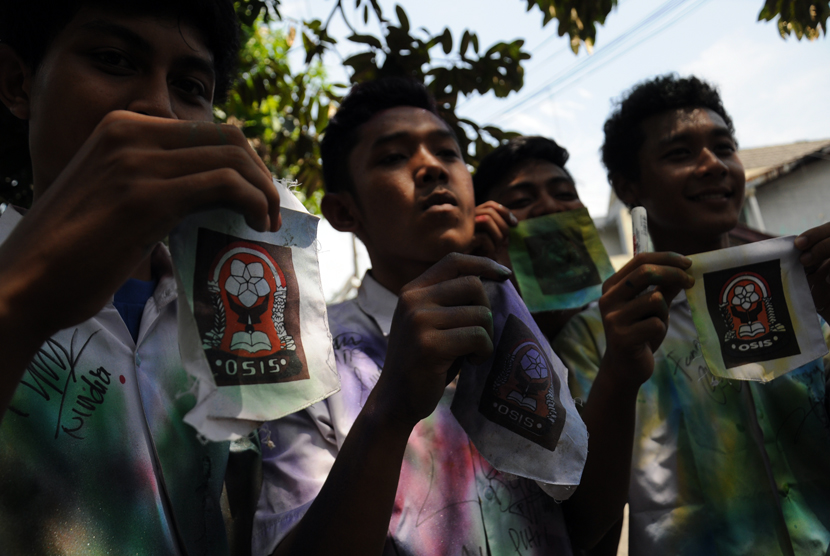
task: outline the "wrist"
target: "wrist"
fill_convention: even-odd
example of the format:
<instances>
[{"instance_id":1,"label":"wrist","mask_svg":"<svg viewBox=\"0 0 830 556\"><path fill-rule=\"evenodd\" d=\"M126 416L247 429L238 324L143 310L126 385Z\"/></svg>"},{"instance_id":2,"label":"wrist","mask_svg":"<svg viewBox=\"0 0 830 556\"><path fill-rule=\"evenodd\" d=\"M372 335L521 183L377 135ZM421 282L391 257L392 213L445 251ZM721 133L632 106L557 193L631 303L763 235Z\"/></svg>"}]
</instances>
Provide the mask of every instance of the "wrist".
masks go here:
<instances>
[{"instance_id":1,"label":"wrist","mask_svg":"<svg viewBox=\"0 0 830 556\"><path fill-rule=\"evenodd\" d=\"M635 358L631 356L615 356L607 352L600 365L596 380L600 380L604 384L618 394L636 396L641 386L651 375L653 369L642 369L637 363Z\"/></svg>"},{"instance_id":2,"label":"wrist","mask_svg":"<svg viewBox=\"0 0 830 556\"><path fill-rule=\"evenodd\" d=\"M417 422L403 418L386 403L376 388L370 394L360 414L360 418L364 421L365 425L373 431L373 434L377 434L390 439L400 439L406 442Z\"/></svg>"}]
</instances>

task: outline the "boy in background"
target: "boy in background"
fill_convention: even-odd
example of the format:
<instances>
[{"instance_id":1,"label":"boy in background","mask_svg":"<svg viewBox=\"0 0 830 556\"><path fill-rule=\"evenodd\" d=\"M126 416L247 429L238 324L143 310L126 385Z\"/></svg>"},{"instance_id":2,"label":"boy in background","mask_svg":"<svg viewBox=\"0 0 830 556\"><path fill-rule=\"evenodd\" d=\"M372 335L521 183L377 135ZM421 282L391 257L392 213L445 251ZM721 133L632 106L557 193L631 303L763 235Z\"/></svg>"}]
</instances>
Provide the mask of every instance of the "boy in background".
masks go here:
<instances>
[{"instance_id":1,"label":"boy in background","mask_svg":"<svg viewBox=\"0 0 830 556\"><path fill-rule=\"evenodd\" d=\"M692 264L683 256L728 247L728 232L737 225L744 196L745 173L738 157L733 125L715 88L697 79L666 75L637 85L625 95L605 125L603 160L616 195L630 207L642 206L647 210L650 235L657 252L638 255L608 281L598 305L572 318L553 345L574 376L570 386L575 395L594 400L599 376L606 371L646 378L638 394L630 493L630 555L672 554L687 555L777 554L790 555L824 554L830 544L830 432L828 425L825 364L820 359L766 384L716 379L705 365L685 294L670 301L661 298L664 286L641 296L643 275L661 277ZM819 312L825 320L830 316L830 287L827 281L830 252L830 224L804 232L796 239ZM643 331L667 325L666 339L659 348L642 336ZM644 313L644 307L660 302L666 318L661 323Z\"/></svg>"},{"instance_id":2,"label":"boy in background","mask_svg":"<svg viewBox=\"0 0 830 556\"><path fill-rule=\"evenodd\" d=\"M495 149L482 160L474 176L474 184L477 208L477 253L489 257L506 266L511 267L508 251L509 241L508 228L526 219L577 209L585 207L579 198L574 179L565 167L570 154L553 140L538 136L522 136L513 139ZM534 314L534 320L548 339L553 339L572 316L583 309L579 308L570 310L550 311Z\"/></svg>"},{"instance_id":3,"label":"boy in background","mask_svg":"<svg viewBox=\"0 0 830 556\"><path fill-rule=\"evenodd\" d=\"M4 358L0 382L0 541L4 554L228 554L219 502L228 454L228 443L202 444L181 418L195 404L178 354L175 289L169 253L159 241L188 213L223 205L244 214L250 226L262 230L279 228L279 197L268 172L237 129L212 123L213 101L222 99L231 83L239 42L232 1L33 1L1 0L0 5L0 98L10 116L26 123L36 199L25 217L10 206L0 219L0 348Z\"/></svg>"}]
</instances>

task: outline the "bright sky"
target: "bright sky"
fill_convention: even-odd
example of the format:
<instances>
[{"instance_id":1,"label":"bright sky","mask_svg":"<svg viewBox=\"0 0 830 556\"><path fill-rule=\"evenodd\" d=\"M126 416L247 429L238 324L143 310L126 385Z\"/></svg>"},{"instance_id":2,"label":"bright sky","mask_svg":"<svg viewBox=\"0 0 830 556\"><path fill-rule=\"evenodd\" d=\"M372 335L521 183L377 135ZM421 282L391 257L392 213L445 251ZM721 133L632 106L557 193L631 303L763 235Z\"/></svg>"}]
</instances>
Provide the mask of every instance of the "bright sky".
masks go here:
<instances>
[{"instance_id":1,"label":"bright sky","mask_svg":"<svg viewBox=\"0 0 830 556\"><path fill-rule=\"evenodd\" d=\"M830 137L827 97L830 92L830 43L825 36L814 42L780 39L775 22L756 21L764 0L622 0L599 29L593 55L572 55L566 38L557 37L555 20L543 29L538 8L526 13L523 0L399 0L409 16L411 28L425 27L435 34L448 25L457 42L465 28L477 32L482 50L494 43L522 38L533 57L525 63L525 88L503 100L490 96L461 101L459 113L481 124L494 124L505 129L552 137L571 152L568 168L576 179L579 194L593 216L605 216L610 190L598 154L603 139L602 126L616 97L641 80L672 71L704 78L719 86L726 109L733 118L741 147L755 147ZM320 232L322 285L328 298L341 288L353 270L351 240L322 223ZM334 2L330 0L284 0L280 9L286 19L326 18ZM332 56L325 60L332 80L347 81L338 57ZM394 19L394 2L380 0L386 14ZM344 26L336 25L332 34L340 40L349 34ZM354 25L361 27L362 17L346 9ZM369 263L363 251L360 273ZM444 56L439 48L433 55Z\"/></svg>"}]
</instances>

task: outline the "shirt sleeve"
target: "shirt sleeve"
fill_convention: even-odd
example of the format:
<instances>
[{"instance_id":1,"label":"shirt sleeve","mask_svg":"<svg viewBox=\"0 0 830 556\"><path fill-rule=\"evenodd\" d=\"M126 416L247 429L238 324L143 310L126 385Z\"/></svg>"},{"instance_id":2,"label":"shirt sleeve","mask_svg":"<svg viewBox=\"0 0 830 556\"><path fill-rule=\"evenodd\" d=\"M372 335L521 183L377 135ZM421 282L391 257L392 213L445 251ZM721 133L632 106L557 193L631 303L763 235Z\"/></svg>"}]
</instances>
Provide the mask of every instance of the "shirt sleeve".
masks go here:
<instances>
[{"instance_id":1,"label":"shirt sleeve","mask_svg":"<svg viewBox=\"0 0 830 556\"><path fill-rule=\"evenodd\" d=\"M302 518L320 491L334 463L338 450L328 404L324 401L313 405L305 410L265 424L260 429L263 481L253 527L252 552L253 556L266 556L272 554L277 545Z\"/></svg>"},{"instance_id":2,"label":"shirt sleeve","mask_svg":"<svg viewBox=\"0 0 830 556\"><path fill-rule=\"evenodd\" d=\"M568 384L573 397L578 407L587 400L592 384L597 375L601 359L605 349L605 338L601 318L598 307L594 306L573 317L554 340L552 347L568 369L569 375Z\"/></svg>"}]
</instances>

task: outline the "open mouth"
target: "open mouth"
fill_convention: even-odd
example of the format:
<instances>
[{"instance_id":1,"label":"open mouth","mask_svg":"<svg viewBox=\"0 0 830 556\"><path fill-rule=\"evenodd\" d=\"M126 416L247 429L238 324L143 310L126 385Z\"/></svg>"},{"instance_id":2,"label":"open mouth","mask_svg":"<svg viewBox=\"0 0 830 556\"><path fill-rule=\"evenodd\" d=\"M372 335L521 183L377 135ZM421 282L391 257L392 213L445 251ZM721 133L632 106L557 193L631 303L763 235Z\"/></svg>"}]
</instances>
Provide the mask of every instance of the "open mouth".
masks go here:
<instances>
[{"instance_id":1,"label":"open mouth","mask_svg":"<svg viewBox=\"0 0 830 556\"><path fill-rule=\"evenodd\" d=\"M690 200L700 202L713 202L726 201L734 197L734 191L720 189L718 190L712 190L704 191L695 195L688 197Z\"/></svg>"},{"instance_id":2,"label":"open mouth","mask_svg":"<svg viewBox=\"0 0 830 556\"><path fill-rule=\"evenodd\" d=\"M447 191L440 191L433 193L423 201L422 206L424 211L431 210L444 210L459 206L454 195Z\"/></svg>"}]
</instances>

